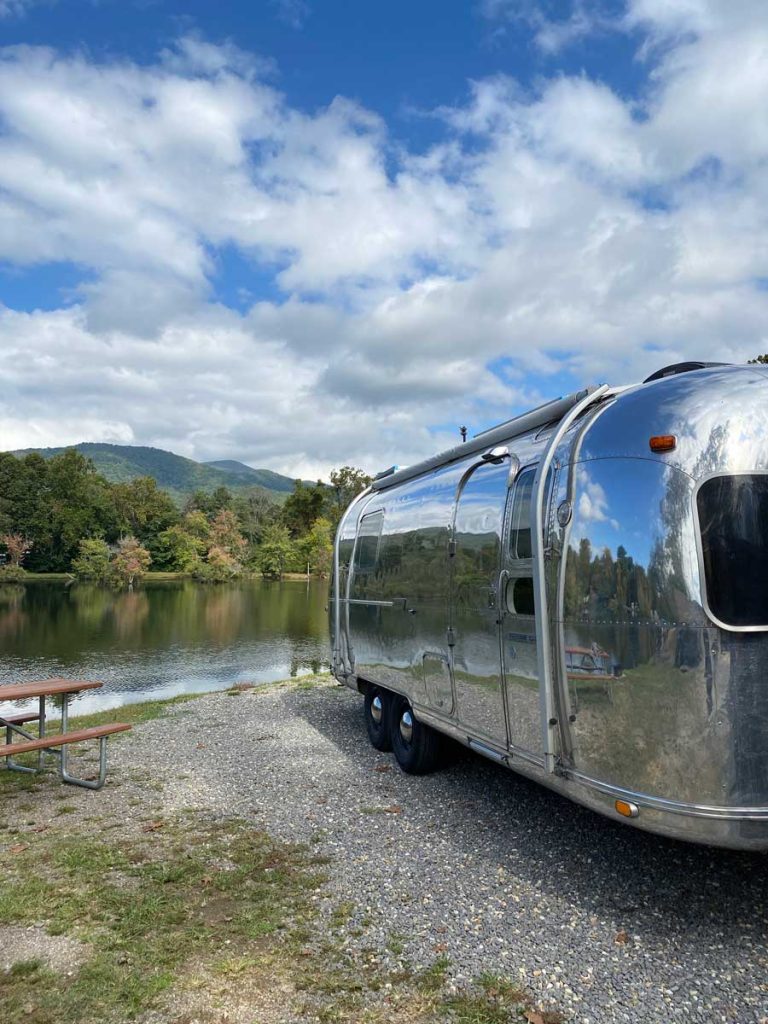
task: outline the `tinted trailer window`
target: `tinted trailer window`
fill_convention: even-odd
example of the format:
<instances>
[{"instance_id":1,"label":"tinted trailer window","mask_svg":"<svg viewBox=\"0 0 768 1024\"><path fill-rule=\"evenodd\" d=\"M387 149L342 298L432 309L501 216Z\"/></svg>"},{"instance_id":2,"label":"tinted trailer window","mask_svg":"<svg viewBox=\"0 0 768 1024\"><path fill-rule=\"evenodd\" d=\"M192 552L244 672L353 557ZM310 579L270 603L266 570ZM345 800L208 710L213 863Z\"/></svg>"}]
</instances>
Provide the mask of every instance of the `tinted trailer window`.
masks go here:
<instances>
[{"instance_id":1,"label":"tinted trailer window","mask_svg":"<svg viewBox=\"0 0 768 1024\"><path fill-rule=\"evenodd\" d=\"M768 474L740 474L729 476L718 476L704 482L698 491L697 500L707 598L711 612L725 625L738 628L768 626Z\"/></svg>"}]
</instances>

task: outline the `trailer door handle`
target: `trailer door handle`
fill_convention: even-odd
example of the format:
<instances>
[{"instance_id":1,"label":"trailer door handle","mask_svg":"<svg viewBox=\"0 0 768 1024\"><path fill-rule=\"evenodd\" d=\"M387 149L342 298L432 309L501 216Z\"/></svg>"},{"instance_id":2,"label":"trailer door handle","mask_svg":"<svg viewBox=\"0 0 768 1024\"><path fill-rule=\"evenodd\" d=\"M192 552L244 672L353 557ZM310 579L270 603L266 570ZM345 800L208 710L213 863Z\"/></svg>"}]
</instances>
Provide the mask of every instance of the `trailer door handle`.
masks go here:
<instances>
[{"instance_id":1,"label":"trailer door handle","mask_svg":"<svg viewBox=\"0 0 768 1024\"><path fill-rule=\"evenodd\" d=\"M506 605L506 587L509 580L511 578L508 570L504 569L499 573L498 587L500 618L500 622L507 610Z\"/></svg>"}]
</instances>

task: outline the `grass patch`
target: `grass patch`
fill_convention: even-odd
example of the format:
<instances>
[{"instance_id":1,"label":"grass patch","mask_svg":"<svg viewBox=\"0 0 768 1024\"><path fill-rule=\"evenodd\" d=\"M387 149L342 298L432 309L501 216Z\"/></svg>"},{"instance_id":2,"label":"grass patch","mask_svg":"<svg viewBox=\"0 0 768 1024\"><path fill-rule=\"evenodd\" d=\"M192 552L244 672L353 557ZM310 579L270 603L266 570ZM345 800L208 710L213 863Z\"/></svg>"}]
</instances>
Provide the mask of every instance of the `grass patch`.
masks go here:
<instances>
[{"instance_id":1,"label":"grass patch","mask_svg":"<svg viewBox=\"0 0 768 1024\"><path fill-rule=\"evenodd\" d=\"M49 935L69 936L85 944L89 955L66 983L41 960L24 960L0 975L0 1000L5 1024L59 1024L67 1019L82 1024L117 1024L153 1011L158 1021L178 1021L179 1006L192 999L189 1020L234 1000L257 1020L279 988L282 1004L297 1016L332 1024L514 1024L532 1019L557 1024L554 1014L525 1017L533 1008L525 993L507 979L490 975L457 990L450 985L450 962L443 956L426 969L389 972L376 961L348 948L344 932L356 910L351 902L339 903L324 926L317 910L316 892L322 886L321 861L307 848L278 842L238 820L218 821L190 813L153 820L147 832L139 819L134 838L108 842L108 830L95 835L54 830L29 834L5 856L6 872L0 895L0 923L14 925L42 923ZM404 937L393 934L388 945L391 952L402 951Z\"/></svg>"},{"instance_id":2,"label":"grass patch","mask_svg":"<svg viewBox=\"0 0 768 1024\"><path fill-rule=\"evenodd\" d=\"M163 700L148 701L124 705L120 707L85 715L70 716L69 723L70 729L91 727L116 721L124 722L133 725L137 725L158 718L163 717L175 706L193 701L204 694L184 694ZM51 723L52 728L56 727L59 723Z\"/></svg>"},{"instance_id":3,"label":"grass patch","mask_svg":"<svg viewBox=\"0 0 768 1024\"><path fill-rule=\"evenodd\" d=\"M309 855L303 849L276 843L264 834L235 823L172 822L167 823L162 832L112 846L98 838L74 836L26 836L30 844L11 858L0 895L0 921L24 925L43 920L50 934L68 934L91 945L92 955L65 987L39 963L26 962L0 977L0 998L8 1024L56 1024L67 1019L85 1024L133 1017L147 1009L183 974L186 963L231 947L239 952L233 961L221 961L221 971L237 974L237 965L252 957L262 939L295 924L305 914L309 895L322 881Z\"/></svg>"}]
</instances>

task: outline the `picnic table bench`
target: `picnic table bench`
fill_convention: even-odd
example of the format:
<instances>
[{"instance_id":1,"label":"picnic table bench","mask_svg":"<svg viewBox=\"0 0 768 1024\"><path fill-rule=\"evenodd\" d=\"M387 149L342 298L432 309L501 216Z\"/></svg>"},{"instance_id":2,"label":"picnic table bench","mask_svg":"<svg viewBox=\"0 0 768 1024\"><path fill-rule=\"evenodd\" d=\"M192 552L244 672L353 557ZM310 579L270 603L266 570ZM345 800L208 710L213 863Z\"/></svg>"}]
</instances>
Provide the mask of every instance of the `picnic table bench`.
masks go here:
<instances>
[{"instance_id":1,"label":"picnic table bench","mask_svg":"<svg viewBox=\"0 0 768 1024\"><path fill-rule=\"evenodd\" d=\"M107 763L106 745L109 735L129 730L131 726L124 723L111 723L84 729L68 730L68 706L70 697L82 691L101 688L102 682L56 678L35 682L0 685L0 702L38 699L38 710L9 714L0 713L0 729L6 729L6 743L0 746L0 757L5 757L7 769L32 773L44 770L46 754L58 756L60 776L63 782L91 789L99 789L105 784ZM68 745L99 739L99 772L96 779L78 779L68 772ZM46 699L57 696L62 697L61 718L61 733L46 734ZM14 759L19 754L38 751L38 768L18 764ZM28 733L21 727L32 722L38 722L38 736ZM14 735L21 735L21 740L14 741Z\"/></svg>"}]
</instances>

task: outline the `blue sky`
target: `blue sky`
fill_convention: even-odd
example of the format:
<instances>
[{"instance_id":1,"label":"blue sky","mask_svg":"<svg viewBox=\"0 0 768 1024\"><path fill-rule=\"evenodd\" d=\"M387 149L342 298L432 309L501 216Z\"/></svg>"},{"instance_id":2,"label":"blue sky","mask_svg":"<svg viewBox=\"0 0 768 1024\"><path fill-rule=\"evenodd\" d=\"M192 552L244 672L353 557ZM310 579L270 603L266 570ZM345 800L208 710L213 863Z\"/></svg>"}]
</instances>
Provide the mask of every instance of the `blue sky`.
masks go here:
<instances>
[{"instance_id":1,"label":"blue sky","mask_svg":"<svg viewBox=\"0 0 768 1024\"><path fill-rule=\"evenodd\" d=\"M387 4L262 0L251 3L175 3L164 0L131 3L114 0L63 0L27 6L23 17L6 17L1 30L5 44L53 45L63 49L84 48L98 61L127 57L140 63L153 63L160 47L171 44L182 33L196 32L213 42L234 41L241 48L274 64L274 80L292 106L310 113L341 93L380 113L414 147L430 143L436 134L415 111L426 115L440 105L457 105L465 101L468 81L496 74L512 75L525 86L533 83L538 75L582 73L606 81L627 95L642 85L644 75L633 59L640 33L601 30L572 49L550 54L535 45L536 23L521 17L513 21L484 12L483 4L464 0L391 0ZM558 2L540 6L542 17L551 15L561 23L569 21L569 5ZM606 20L621 13L622 3L603 4Z\"/></svg>"},{"instance_id":2,"label":"blue sky","mask_svg":"<svg viewBox=\"0 0 768 1024\"><path fill-rule=\"evenodd\" d=\"M382 5L293 0L219 4L74 0L0 0L0 337L6 368L0 411L4 448L98 440L159 445L202 459L235 458L306 477L349 462L370 468L411 461L455 440L462 422L474 432L554 395L597 379L625 383L680 358L742 359L767 349L767 213L768 12L760 1L685 0L394 2Z\"/></svg>"}]
</instances>

